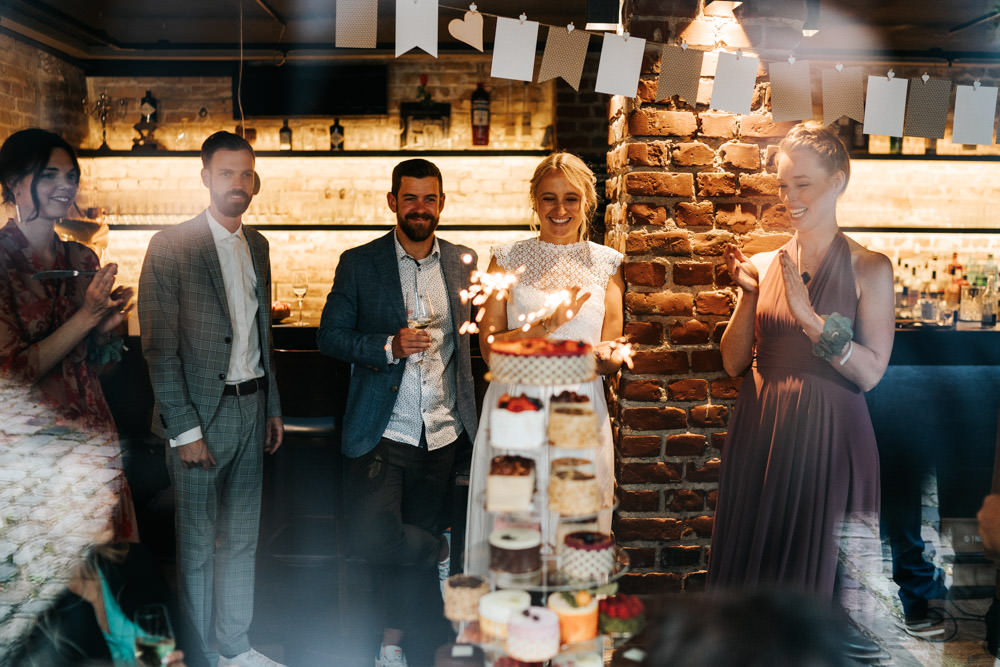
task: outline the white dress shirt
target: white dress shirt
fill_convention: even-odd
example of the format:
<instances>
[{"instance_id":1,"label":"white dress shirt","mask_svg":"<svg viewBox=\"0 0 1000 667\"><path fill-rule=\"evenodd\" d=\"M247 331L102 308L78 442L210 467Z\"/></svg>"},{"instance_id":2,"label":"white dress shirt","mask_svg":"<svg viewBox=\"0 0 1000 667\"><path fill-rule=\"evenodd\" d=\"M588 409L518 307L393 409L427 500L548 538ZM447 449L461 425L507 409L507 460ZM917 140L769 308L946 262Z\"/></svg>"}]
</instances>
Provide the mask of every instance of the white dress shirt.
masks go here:
<instances>
[{"instance_id":1,"label":"white dress shirt","mask_svg":"<svg viewBox=\"0 0 1000 667\"><path fill-rule=\"evenodd\" d=\"M263 376L264 372L261 357L261 349L256 319L258 308L256 293L257 280L248 244L241 225L235 232L230 232L224 227L206 209L206 216L219 258L233 334L231 352L226 380L228 384L235 384ZM195 442L203 437L202 426L197 426L169 440L170 447L175 447Z\"/></svg>"}]
</instances>

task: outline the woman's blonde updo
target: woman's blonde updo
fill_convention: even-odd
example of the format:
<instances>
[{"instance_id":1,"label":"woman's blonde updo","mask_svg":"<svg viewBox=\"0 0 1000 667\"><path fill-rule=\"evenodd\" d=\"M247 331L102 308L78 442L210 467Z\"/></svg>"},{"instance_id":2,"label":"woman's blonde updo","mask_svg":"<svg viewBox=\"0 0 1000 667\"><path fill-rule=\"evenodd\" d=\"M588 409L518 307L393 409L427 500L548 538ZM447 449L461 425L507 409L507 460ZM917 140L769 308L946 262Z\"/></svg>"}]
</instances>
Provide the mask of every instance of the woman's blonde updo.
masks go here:
<instances>
[{"instance_id":1,"label":"woman's blonde updo","mask_svg":"<svg viewBox=\"0 0 1000 667\"><path fill-rule=\"evenodd\" d=\"M831 174L841 171L845 174L844 185L845 190L850 177L850 160L848 152L840 137L833 130L819 122L810 120L799 123L792 128L780 143L778 147L779 153L788 154L795 150L806 149L816 153Z\"/></svg>"},{"instance_id":2,"label":"woman's blonde updo","mask_svg":"<svg viewBox=\"0 0 1000 667\"><path fill-rule=\"evenodd\" d=\"M530 182L531 206L537 217L537 193L540 182L550 171L560 171L572 188L580 191L582 196L583 212L583 220L578 233L578 240L582 241L588 238L590 222L597 208L597 198L595 186L595 177L591 169L578 157L569 153L561 152L547 156L536 168ZM534 218L531 224L533 230L537 230Z\"/></svg>"}]
</instances>

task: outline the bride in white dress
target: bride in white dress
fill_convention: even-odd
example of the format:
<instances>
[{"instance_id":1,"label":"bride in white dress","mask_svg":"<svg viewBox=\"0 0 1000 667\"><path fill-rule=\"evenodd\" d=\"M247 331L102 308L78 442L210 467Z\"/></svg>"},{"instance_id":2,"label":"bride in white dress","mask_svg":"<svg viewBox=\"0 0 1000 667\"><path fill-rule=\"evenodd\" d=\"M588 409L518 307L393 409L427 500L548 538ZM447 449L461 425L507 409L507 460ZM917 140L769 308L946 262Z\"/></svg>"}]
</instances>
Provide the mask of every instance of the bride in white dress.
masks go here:
<instances>
[{"instance_id":1,"label":"bride in white dress","mask_svg":"<svg viewBox=\"0 0 1000 667\"><path fill-rule=\"evenodd\" d=\"M583 340L594 346L599 374L611 374L618 370L623 359L611 344L622 335L624 284L621 265L623 255L615 250L586 240L589 222L597 205L593 174L578 156L559 152L544 159L536 169L531 181L532 204L539 224L538 237L494 247L488 272L514 273L521 266L526 267L507 302L489 298L480 328L480 347L488 362L489 336L502 340L536 337ZM600 375L585 384L542 387L491 382L484 400L472 460L465 549L467 573L480 569L472 556L477 546L486 542L492 527L492 516L485 511L482 500L491 457L495 455L489 445L490 412L502 394L525 394L541 399L546 410L549 398L567 389L590 398L598 418L599 430L595 459L597 480L608 508L612 503L614 480L612 435L602 379ZM545 310L548 297L562 291L567 293L566 301L546 316L533 322L525 332L523 316ZM537 458L537 494L547 493L547 456ZM610 511L601 523L606 531L610 526Z\"/></svg>"}]
</instances>

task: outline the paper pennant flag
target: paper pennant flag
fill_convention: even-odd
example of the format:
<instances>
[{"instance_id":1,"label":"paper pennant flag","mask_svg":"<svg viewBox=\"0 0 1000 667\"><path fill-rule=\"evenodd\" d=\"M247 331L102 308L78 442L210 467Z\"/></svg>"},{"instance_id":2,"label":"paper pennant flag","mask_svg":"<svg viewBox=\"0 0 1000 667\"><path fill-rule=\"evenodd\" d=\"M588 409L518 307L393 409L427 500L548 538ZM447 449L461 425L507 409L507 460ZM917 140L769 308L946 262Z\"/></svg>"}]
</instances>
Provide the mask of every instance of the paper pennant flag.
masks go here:
<instances>
[{"instance_id":1,"label":"paper pennant flag","mask_svg":"<svg viewBox=\"0 0 1000 667\"><path fill-rule=\"evenodd\" d=\"M437 0L396 0L396 42L395 57L399 56L414 48L419 48L437 58L438 38L438 5Z\"/></svg>"},{"instance_id":2,"label":"paper pennant flag","mask_svg":"<svg viewBox=\"0 0 1000 667\"><path fill-rule=\"evenodd\" d=\"M912 78L909 83L906 110L904 120L904 135L937 139L944 138L952 81Z\"/></svg>"},{"instance_id":3,"label":"paper pennant flag","mask_svg":"<svg viewBox=\"0 0 1000 667\"><path fill-rule=\"evenodd\" d=\"M842 115L861 123L864 119L863 75L861 67L850 67L846 68L823 70L822 74L823 116L823 125L830 125L836 122Z\"/></svg>"},{"instance_id":4,"label":"paper pennant flag","mask_svg":"<svg viewBox=\"0 0 1000 667\"><path fill-rule=\"evenodd\" d=\"M494 42L494 51L491 70L491 77L527 81L531 82L533 75L534 61L539 22L498 17Z\"/></svg>"},{"instance_id":5,"label":"paper pennant flag","mask_svg":"<svg viewBox=\"0 0 1000 667\"><path fill-rule=\"evenodd\" d=\"M998 87L978 86L960 86L956 87L952 142L958 144L979 144L988 145L993 143L994 129L994 116L996 109L998 93Z\"/></svg>"},{"instance_id":6,"label":"paper pennant flag","mask_svg":"<svg viewBox=\"0 0 1000 667\"><path fill-rule=\"evenodd\" d=\"M867 134L886 135L893 137L901 137L903 133L903 125L908 81L904 79L898 79L881 75L868 77L863 132Z\"/></svg>"},{"instance_id":7,"label":"paper pennant flag","mask_svg":"<svg viewBox=\"0 0 1000 667\"><path fill-rule=\"evenodd\" d=\"M339 48L375 48L377 39L377 17L378 0L336 0L336 13L335 46Z\"/></svg>"},{"instance_id":8,"label":"paper pennant flag","mask_svg":"<svg viewBox=\"0 0 1000 667\"><path fill-rule=\"evenodd\" d=\"M774 122L797 121L812 118L812 105L809 61L796 61L792 63L785 61L780 61L769 64L769 72L771 83L771 98L772 114Z\"/></svg>"},{"instance_id":9,"label":"paper pennant flag","mask_svg":"<svg viewBox=\"0 0 1000 667\"><path fill-rule=\"evenodd\" d=\"M553 27L549 28L537 82L540 83L558 77L566 81L573 89L578 91L590 38L590 34L586 31L576 30L571 31L564 27Z\"/></svg>"},{"instance_id":10,"label":"paper pennant flag","mask_svg":"<svg viewBox=\"0 0 1000 667\"><path fill-rule=\"evenodd\" d=\"M483 51L483 34L484 22L483 15L477 11L471 10L465 12L463 19L454 19L449 22L448 27L449 33L456 39L471 46L481 52Z\"/></svg>"},{"instance_id":11,"label":"paper pennant flag","mask_svg":"<svg viewBox=\"0 0 1000 667\"><path fill-rule=\"evenodd\" d=\"M750 111L759 63L759 58L745 55L720 52L710 106L714 109L747 115Z\"/></svg>"},{"instance_id":12,"label":"paper pennant flag","mask_svg":"<svg viewBox=\"0 0 1000 667\"><path fill-rule=\"evenodd\" d=\"M605 33L600 58L595 88L596 92L633 98L637 95L637 91L642 60L646 40L625 34L621 36L613 33Z\"/></svg>"},{"instance_id":13,"label":"paper pennant flag","mask_svg":"<svg viewBox=\"0 0 1000 667\"><path fill-rule=\"evenodd\" d=\"M661 49L661 57L660 72L657 85L656 100L663 100L676 94L694 106L697 96L700 76L705 52L697 49L685 49L679 46L663 45Z\"/></svg>"}]
</instances>

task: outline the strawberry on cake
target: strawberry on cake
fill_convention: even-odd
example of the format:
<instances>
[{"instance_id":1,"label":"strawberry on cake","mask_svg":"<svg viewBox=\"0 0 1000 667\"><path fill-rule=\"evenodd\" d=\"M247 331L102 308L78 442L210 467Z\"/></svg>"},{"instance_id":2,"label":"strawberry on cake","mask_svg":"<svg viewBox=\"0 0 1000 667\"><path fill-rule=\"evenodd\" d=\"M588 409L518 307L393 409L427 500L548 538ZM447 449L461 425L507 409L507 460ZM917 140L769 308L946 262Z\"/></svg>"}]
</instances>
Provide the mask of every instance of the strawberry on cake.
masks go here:
<instances>
[{"instance_id":1,"label":"strawberry on cake","mask_svg":"<svg viewBox=\"0 0 1000 667\"><path fill-rule=\"evenodd\" d=\"M490 413L490 439L493 446L501 449L514 450L534 449L542 445L545 439L545 415L541 401L523 394L512 397L506 393L499 398L497 405Z\"/></svg>"},{"instance_id":2,"label":"strawberry on cake","mask_svg":"<svg viewBox=\"0 0 1000 667\"><path fill-rule=\"evenodd\" d=\"M581 341L534 338L526 338L512 341L496 341L491 344L489 362L492 381L514 384L554 385L576 384L589 381L595 377L596 368L592 345Z\"/></svg>"}]
</instances>

